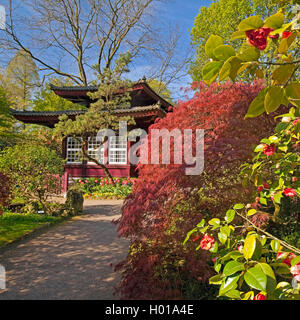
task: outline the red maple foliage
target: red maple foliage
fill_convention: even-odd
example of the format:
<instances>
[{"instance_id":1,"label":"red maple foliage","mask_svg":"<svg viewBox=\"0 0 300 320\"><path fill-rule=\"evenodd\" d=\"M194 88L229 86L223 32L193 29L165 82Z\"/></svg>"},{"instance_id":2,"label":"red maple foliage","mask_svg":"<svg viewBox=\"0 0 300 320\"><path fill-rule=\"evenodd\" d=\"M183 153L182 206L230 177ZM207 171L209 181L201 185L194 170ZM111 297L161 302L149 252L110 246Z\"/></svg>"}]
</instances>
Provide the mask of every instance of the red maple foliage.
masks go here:
<instances>
[{"instance_id":1,"label":"red maple foliage","mask_svg":"<svg viewBox=\"0 0 300 320\"><path fill-rule=\"evenodd\" d=\"M0 210L0 215L3 212L2 207L7 205L8 203L9 198L11 189L10 190L10 186L9 179L5 175L0 172Z\"/></svg>"},{"instance_id":2,"label":"red maple foliage","mask_svg":"<svg viewBox=\"0 0 300 320\"><path fill-rule=\"evenodd\" d=\"M251 85L240 83L233 84L229 82L221 86L214 84L208 87L202 83L193 84L193 89L198 88L193 98L185 102L181 102L164 118L150 127L149 150L151 149L151 130L165 128L169 130L176 129L205 129L205 162L204 171L201 175L187 176L185 172L186 164L157 164L139 165L139 177L133 189L133 193L127 198L123 206L119 227L119 235L131 239L131 248L127 258L118 265L116 269L122 271L122 278L118 290L124 299L181 299L186 297L190 282L205 282L212 275L210 253L202 250L194 251L201 241L189 242L183 246L186 233L196 225L203 218L209 218L221 215L235 202L250 201L253 190L246 190L242 188L238 175L240 165L251 158L254 146L264 137L271 133L275 124L270 116L263 115L258 118L243 120L249 105L262 88L262 82L257 82ZM194 133L192 147L194 152L196 142Z\"/></svg>"}]
</instances>

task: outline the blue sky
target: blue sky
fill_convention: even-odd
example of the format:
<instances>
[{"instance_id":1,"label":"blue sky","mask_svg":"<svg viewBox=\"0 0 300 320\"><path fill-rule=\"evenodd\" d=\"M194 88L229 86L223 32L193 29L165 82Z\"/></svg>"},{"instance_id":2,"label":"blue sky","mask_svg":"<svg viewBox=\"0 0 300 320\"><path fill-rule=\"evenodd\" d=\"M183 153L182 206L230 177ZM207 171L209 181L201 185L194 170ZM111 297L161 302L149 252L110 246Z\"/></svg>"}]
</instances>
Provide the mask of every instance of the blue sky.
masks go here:
<instances>
[{"instance_id":1,"label":"blue sky","mask_svg":"<svg viewBox=\"0 0 300 320\"><path fill-rule=\"evenodd\" d=\"M195 18L202 6L209 6L212 2L212 0L168 0L167 4L162 2L156 8L156 21L162 21L164 25L178 26L181 35L180 44L180 48L182 48L184 53L190 46L190 30L192 29ZM141 78L151 69L151 65L149 61L141 59L138 63L134 63L128 76L134 81ZM188 75L175 82L168 86L171 91L173 100L175 101L179 99L184 98L185 94L178 88L183 87L188 87L191 82L191 77Z\"/></svg>"},{"instance_id":2,"label":"blue sky","mask_svg":"<svg viewBox=\"0 0 300 320\"><path fill-rule=\"evenodd\" d=\"M212 0L170 0L166 6L162 6L161 11L161 17L166 21L176 24L180 26L180 30L182 34L182 45L188 47L190 43L190 31L193 26L194 20L202 6L209 6L212 2ZM179 87L184 86L188 86L192 79L188 76L184 77L186 78L181 79L180 84L171 86L172 96L176 99L180 98L184 95L179 92Z\"/></svg>"},{"instance_id":3,"label":"blue sky","mask_svg":"<svg viewBox=\"0 0 300 320\"><path fill-rule=\"evenodd\" d=\"M163 25L178 26L181 34L179 54L184 54L185 53L190 44L190 31L193 26L194 20L202 6L207 6L211 4L212 0L166 0L166 3L160 2L155 9L155 22L159 26ZM151 65L151 61L146 61L148 60L141 58L133 64L129 77L134 81L142 78L153 65ZM171 90L173 99L176 100L181 98L185 95L179 91L180 87L188 86L191 81L191 77L187 76L182 78L176 83L172 84L169 88ZM0 3L7 5L8 0L0 0Z\"/></svg>"}]
</instances>

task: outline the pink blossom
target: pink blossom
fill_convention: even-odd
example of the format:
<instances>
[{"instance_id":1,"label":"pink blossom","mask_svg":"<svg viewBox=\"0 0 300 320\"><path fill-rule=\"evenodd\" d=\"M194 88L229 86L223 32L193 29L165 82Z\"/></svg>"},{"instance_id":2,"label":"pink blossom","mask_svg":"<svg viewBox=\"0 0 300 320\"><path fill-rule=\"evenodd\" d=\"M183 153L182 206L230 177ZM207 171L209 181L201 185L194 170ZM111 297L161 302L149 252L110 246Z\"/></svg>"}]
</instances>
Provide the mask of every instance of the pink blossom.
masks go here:
<instances>
[{"instance_id":1,"label":"pink blossom","mask_svg":"<svg viewBox=\"0 0 300 320\"><path fill-rule=\"evenodd\" d=\"M294 277L299 283L300 281L300 263L296 264L295 266L291 267L291 269L290 270Z\"/></svg>"}]
</instances>

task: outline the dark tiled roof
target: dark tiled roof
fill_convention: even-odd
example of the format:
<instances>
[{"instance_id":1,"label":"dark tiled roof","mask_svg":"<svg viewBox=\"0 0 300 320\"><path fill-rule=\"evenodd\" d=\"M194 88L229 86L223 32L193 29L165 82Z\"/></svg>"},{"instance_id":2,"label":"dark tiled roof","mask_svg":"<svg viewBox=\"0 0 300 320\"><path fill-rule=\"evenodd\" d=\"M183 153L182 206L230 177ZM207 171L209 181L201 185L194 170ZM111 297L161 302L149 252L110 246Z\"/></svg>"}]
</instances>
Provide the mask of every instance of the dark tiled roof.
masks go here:
<instances>
[{"instance_id":1,"label":"dark tiled roof","mask_svg":"<svg viewBox=\"0 0 300 320\"><path fill-rule=\"evenodd\" d=\"M69 115L77 115L85 113L85 111L83 110L72 110L54 111L21 111L13 109L10 109L10 114L14 115L15 116L59 116L64 114Z\"/></svg>"},{"instance_id":2,"label":"dark tiled roof","mask_svg":"<svg viewBox=\"0 0 300 320\"><path fill-rule=\"evenodd\" d=\"M14 116L32 116L43 117L60 116L65 114L70 116L83 114L87 111L83 110L75 110L53 111L21 111L13 109L10 109L10 114ZM114 113L128 113L143 112L157 110L166 111L158 104L154 104L156 105L146 106L142 106L134 107L127 109L118 109L114 110Z\"/></svg>"},{"instance_id":3,"label":"dark tiled roof","mask_svg":"<svg viewBox=\"0 0 300 320\"><path fill-rule=\"evenodd\" d=\"M50 86L52 90L67 91L97 91L99 87L97 86L55 86L51 84Z\"/></svg>"}]
</instances>

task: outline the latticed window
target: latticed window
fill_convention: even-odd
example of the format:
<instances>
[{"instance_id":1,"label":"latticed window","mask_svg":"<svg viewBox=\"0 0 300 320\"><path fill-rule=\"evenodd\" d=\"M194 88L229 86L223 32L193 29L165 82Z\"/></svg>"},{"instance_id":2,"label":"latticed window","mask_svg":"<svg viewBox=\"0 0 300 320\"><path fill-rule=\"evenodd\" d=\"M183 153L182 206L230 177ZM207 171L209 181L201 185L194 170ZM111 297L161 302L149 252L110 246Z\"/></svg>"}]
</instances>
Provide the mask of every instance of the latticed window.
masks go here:
<instances>
[{"instance_id":1,"label":"latticed window","mask_svg":"<svg viewBox=\"0 0 300 320\"><path fill-rule=\"evenodd\" d=\"M99 140L98 142L96 138L97 137L90 137L88 141L88 155L93 158L97 160L99 163L104 164L104 148L103 143ZM90 161L87 162L90 164L95 164L94 162Z\"/></svg>"},{"instance_id":2,"label":"latticed window","mask_svg":"<svg viewBox=\"0 0 300 320\"><path fill-rule=\"evenodd\" d=\"M109 137L109 164L126 164L127 162L127 140L126 136L112 136L114 137Z\"/></svg>"},{"instance_id":3,"label":"latticed window","mask_svg":"<svg viewBox=\"0 0 300 320\"><path fill-rule=\"evenodd\" d=\"M76 139L72 137L68 137L67 140L67 163L80 163L82 162L81 145L81 139L78 138Z\"/></svg>"}]
</instances>

